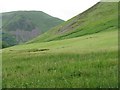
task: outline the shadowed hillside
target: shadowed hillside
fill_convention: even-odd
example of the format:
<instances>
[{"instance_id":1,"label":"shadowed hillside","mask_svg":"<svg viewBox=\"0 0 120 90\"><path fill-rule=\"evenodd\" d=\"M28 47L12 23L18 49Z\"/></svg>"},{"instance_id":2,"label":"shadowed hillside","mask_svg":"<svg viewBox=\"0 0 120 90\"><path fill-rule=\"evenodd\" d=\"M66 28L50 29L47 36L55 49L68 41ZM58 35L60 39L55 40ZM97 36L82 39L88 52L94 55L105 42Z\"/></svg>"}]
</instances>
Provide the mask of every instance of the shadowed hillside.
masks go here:
<instances>
[{"instance_id":1,"label":"shadowed hillside","mask_svg":"<svg viewBox=\"0 0 120 90\"><path fill-rule=\"evenodd\" d=\"M2 32L3 36L3 47L5 47L17 44L22 43L34 38L35 37L45 32L51 28L63 22L64 21L57 18L51 16L43 12L39 11L15 11L13 12L3 13L2 16L2 26L3 34Z\"/></svg>"}]
</instances>

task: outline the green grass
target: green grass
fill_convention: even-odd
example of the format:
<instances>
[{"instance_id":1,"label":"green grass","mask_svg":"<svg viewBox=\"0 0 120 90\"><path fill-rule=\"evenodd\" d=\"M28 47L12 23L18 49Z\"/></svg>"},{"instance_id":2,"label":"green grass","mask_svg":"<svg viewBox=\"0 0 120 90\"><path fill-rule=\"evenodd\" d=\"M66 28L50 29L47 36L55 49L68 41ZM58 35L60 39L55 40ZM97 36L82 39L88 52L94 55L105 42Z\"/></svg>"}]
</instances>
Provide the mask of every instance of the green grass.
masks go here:
<instances>
[{"instance_id":1,"label":"green grass","mask_svg":"<svg viewBox=\"0 0 120 90\"><path fill-rule=\"evenodd\" d=\"M65 22L54 28L32 40L27 43L45 42L49 41L60 40L72 38L78 37L91 34L98 33L98 32L111 31L111 29L113 30L118 28L118 3L116 2L102 2L98 3L91 8L81 14L80 14Z\"/></svg>"},{"instance_id":2,"label":"green grass","mask_svg":"<svg viewBox=\"0 0 120 90\"><path fill-rule=\"evenodd\" d=\"M14 12L10 12L2 13L2 15L3 21L2 19L3 29L5 31L11 31L11 30L13 31L17 29L21 29L21 28L25 30L30 30L34 28L35 27L39 28L42 33L45 32L51 28L65 21L62 20L54 17L53 17L41 11L12 11ZM24 24L31 24L31 26L27 27L26 28Z\"/></svg>"},{"instance_id":3,"label":"green grass","mask_svg":"<svg viewBox=\"0 0 120 90\"><path fill-rule=\"evenodd\" d=\"M111 3L108 2L104 3L99 3L90 9L79 15L78 15L56 27L55 27L42 35L24 44L19 45L4 49L3 50L3 80L2 78L3 84L3 88L39 88L117 88L118 86L118 28L117 20L118 12L118 3Z\"/></svg>"},{"instance_id":4,"label":"green grass","mask_svg":"<svg viewBox=\"0 0 120 90\"><path fill-rule=\"evenodd\" d=\"M2 39L3 43L2 42L3 48L11 46L25 42L30 40L36 37L41 34L42 34L55 26L65 21L62 20L54 17L53 17L41 11L12 11L14 12L10 12L2 13L2 37L3 35ZM29 37L26 37L25 32L30 33L28 36ZM16 32L18 30L21 32ZM36 34L34 33L38 33L38 35ZM19 33L20 35L16 34ZM33 31L34 30L36 31Z\"/></svg>"},{"instance_id":5,"label":"green grass","mask_svg":"<svg viewBox=\"0 0 120 90\"><path fill-rule=\"evenodd\" d=\"M118 47L118 39L117 30L110 30L112 31L98 33L75 38L56 41L47 42L41 43L37 43L20 45L4 49L3 52L3 83L3 88L19 87L22 88L52 88L56 87L57 88L99 88L118 87L118 51L117 53Z\"/></svg>"}]
</instances>

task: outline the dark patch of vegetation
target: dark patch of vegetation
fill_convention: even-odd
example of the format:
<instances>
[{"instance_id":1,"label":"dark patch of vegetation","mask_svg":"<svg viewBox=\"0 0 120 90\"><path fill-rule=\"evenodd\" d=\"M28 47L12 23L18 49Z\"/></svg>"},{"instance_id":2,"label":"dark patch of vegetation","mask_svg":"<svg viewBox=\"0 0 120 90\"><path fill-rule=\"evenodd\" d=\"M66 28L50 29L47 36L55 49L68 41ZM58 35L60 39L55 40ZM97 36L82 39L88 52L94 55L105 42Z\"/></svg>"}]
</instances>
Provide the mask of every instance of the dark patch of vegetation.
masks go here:
<instances>
[{"instance_id":1,"label":"dark patch of vegetation","mask_svg":"<svg viewBox=\"0 0 120 90\"><path fill-rule=\"evenodd\" d=\"M55 71L57 69L54 67L50 67L52 68L48 68L47 71L52 72L50 71Z\"/></svg>"},{"instance_id":2,"label":"dark patch of vegetation","mask_svg":"<svg viewBox=\"0 0 120 90\"><path fill-rule=\"evenodd\" d=\"M76 72L74 72L69 76L74 77L80 77L82 74L82 72L78 71Z\"/></svg>"},{"instance_id":3,"label":"dark patch of vegetation","mask_svg":"<svg viewBox=\"0 0 120 90\"><path fill-rule=\"evenodd\" d=\"M43 51L47 51L51 49L30 49L32 50L28 50L28 52L36 52Z\"/></svg>"},{"instance_id":4,"label":"dark patch of vegetation","mask_svg":"<svg viewBox=\"0 0 120 90\"><path fill-rule=\"evenodd\" d=\"M5 47L13 46L17 44L19 43L17 42L16 39L14 35L9 35L11 34L5 33L3 31L2 36L2 48L7 48Z\"/></svg>"}]
</instances>

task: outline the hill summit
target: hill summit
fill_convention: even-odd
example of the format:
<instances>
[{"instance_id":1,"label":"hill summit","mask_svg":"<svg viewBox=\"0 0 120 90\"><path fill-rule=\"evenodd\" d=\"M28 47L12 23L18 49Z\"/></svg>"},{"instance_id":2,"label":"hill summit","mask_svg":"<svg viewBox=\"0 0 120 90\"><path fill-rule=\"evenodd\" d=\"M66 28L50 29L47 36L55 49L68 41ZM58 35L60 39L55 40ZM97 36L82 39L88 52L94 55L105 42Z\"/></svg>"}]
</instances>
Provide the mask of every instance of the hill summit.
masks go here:
<instances>
[{"instance_id":1,"label":"hill summit","mask_svg":"<svg viewBox=\"0 0 120 90\"><path fill-rule=\"evenodd\" d=\"M1 46L6 47L14 45L25 42L32 39L41 34L45 32L51 28L63 22L64 22L64 21L58 18L53 17L41 11L16 11L12 12L2 13L2 35L3 35L2 37L3 45Z\"/></svg>"}]
</instances>

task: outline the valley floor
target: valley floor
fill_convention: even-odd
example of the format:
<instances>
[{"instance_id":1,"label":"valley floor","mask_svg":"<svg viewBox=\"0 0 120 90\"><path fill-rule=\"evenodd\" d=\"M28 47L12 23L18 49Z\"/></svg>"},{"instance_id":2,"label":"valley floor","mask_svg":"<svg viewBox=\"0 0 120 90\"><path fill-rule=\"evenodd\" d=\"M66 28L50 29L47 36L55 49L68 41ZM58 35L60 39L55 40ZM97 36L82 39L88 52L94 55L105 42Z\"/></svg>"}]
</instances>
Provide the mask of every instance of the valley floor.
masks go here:
<instances>
[{"instance_id":1,"label":"valley floor","mask_svg":"<svg viewBox=\"0 0 120 90\"><path fill-rule=\"evenodd\" d=\"M27 44L23 45L18 45L13 47L7 48L3 50L3 80L3 88L14 88L12 87L21 88L73 88L103 88L114 87L118 87L118 34L117 36L118 32L116 29L115 31L103 32L98 33L70 39L40 43Z\"/></svg>"}]
</instances>

